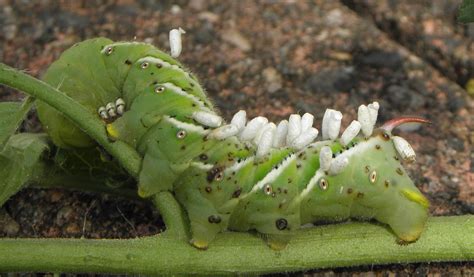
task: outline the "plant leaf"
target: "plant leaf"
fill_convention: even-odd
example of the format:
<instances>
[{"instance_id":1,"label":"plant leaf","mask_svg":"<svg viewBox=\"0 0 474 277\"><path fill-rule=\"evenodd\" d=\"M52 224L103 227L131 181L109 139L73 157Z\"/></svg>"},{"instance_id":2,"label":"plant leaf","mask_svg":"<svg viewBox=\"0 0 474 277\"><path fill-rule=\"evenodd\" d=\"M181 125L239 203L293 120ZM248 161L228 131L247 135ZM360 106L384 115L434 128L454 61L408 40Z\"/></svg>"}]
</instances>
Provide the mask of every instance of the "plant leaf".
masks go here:
<instances>
[{"instance_id":1,"label":"plant leaf","mask_svg":"<svg viewBox=\"0 0 474 277\"><path fill-rule=\"evenodd\" d=\"M49 149L47 136L43 134L23 133L11 136L0 155L0 206L2 206L8 199L10 197L19 191L28 182L40 176L43 172L43 168L44 166L41 159L42 154Z\"/></svg>"},{"instance_id":2,"label":"plant leaf","mask_svg":"<svg viewBox=\"0 0 474 277\"><path fill-rule=\"evenodd\" d=\"M459 9L459 13L458 20L463 23L467 23L474 22L474 0L463 0L463 1Z\"/></svg>"},{"instance_id":3,"label":"plant leaf","mask_svg":"<svg viewBox=\"0 0 474 277\"><path fill-rule=\"evenodd\" d=\"M8 138L14 134L18 128L18 127L24 119L31 108L33 103L33 98L28 97L22 102L1 102L0 105L0 152L8 139Z\"/></svg>"}]
</instances>

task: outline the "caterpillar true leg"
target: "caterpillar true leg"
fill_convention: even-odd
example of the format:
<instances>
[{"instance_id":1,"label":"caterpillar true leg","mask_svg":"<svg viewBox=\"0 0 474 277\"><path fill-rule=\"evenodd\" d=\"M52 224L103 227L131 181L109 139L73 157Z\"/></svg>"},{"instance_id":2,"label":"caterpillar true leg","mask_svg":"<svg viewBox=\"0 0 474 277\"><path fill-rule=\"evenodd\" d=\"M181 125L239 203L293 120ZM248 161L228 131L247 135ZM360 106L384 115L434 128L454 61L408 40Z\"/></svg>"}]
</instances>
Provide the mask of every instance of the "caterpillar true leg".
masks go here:
<instances>
[{"instance_id":1,"label":"caterpillar true leg","mask_svg":"<svg viewBox=\"0 0 474 277\"><path fill-rule=\"evenodd\" d=\"M99 116L104 120L108 122L112 121L124 114L125 108L125 103L123 99L119 97L116 101L107 103L105 107L103 106L99 107L98 112Z\"/></svg>"}]
</instances>

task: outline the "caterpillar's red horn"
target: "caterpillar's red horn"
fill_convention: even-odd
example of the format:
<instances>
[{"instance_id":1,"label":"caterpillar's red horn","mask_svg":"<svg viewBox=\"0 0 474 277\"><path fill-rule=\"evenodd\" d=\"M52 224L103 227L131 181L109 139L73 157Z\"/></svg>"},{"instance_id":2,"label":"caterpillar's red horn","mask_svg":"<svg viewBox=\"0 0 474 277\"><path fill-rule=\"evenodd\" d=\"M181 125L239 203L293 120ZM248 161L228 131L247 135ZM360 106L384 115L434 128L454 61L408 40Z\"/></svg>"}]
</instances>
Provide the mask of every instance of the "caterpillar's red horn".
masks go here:
<instances>
[{"instance_id":1,"label":"caterpillar's red horn","mask_svg":"<svg viewBox=\"0 0 474 277\"><path fill-rule=\"evenodd\" d=\"M386 131L390 132L395 128L403 124L408 123L432 123L428 120L423 118L417 117L398 117L400 118L395 118L384 123L384 124L380 127Z\"/></svg>"}]
</instances>

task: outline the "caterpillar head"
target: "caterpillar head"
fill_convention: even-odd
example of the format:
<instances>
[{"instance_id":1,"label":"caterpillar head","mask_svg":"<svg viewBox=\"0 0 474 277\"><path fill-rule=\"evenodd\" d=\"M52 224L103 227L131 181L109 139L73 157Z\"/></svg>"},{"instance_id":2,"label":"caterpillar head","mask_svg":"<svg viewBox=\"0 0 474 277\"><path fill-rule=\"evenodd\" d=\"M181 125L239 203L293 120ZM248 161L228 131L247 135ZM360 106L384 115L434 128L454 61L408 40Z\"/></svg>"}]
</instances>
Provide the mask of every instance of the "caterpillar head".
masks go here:
<instances>
[{"instance_id":1,"label":"caterpillar head","mask_svg":"<svg viewBox=\"0 0 474 277\"><path fill-rule=\"evenodd\" d=\"M382 189L381 193L387 192L390 197L384 198L385 205L383 209L377 212L376 219L389 225L398 237L404 241L409 242L417 240L423 230L428 214L429 201L419 191L402 166L402 161L411 162L415 161L415 153L408 142L401 137L392 135L392 130L399 125L406 123L429 123L425 119L414 117L404 117L391 120L386 123L376 131L367 142L375 145L372 147L367 147L368 151L372 151L374 157L380 157L377 159L367 159L367 166L369 167L364 168L368 185L375 185Z\"/></svg>"}]
</instances>

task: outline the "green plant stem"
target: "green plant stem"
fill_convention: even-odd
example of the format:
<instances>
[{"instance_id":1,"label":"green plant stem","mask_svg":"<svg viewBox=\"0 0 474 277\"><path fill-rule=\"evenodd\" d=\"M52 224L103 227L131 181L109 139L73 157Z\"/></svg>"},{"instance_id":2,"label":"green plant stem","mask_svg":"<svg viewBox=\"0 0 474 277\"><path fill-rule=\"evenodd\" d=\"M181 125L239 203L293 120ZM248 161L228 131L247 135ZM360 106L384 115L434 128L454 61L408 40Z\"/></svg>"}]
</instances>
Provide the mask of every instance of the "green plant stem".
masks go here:
<instances>
[{"instance_id":1,"label":"green plant stem","mask_svg":"<svg viewBox=\"0 0 474 277\"><path fill-rule=\"evenodd\" d=\"M197 250L184 241L161 235L151 237L121 240L61 239L0 239L0 271L78 272L152 274L161 274L165 275L191 273L207 274L254 273L265 273L295 271L318 268L396 263L447 261L465 261L474 259L474 216L436 217L429 219L426 230L418 242L407 245L396 244L394 235L383 226L369 223L352 223L322 226L298 230L286 250L277 252L269 249L261 239L248 233L221 233L207 251Z\"/></svg>"},{"instance_id":2,"label":"green plant stem","mask_svg":"<svg viewBox=\"0 0 474 277\"><path fill-rule=\"evenodd\" d=\"M183 210L179 204L170 192L161 192L154 196L153 201L156 206L160 212L163 219L166 224L167 231L166 229L165 235L172 237L178 240L183 240L187 241L189 237L187 230L189 230L187 221Z\"/></svg>"},{"instance_id":3,"label":"green plant stem","mask_svg":"<svg viewBox=\"0 0 474 277\"><path fill-rule=\"evenodd\" d=\"M74 100L51 86L35 78L2 63L0 63L0 83L24 92L50 105L62 113L86 133L106 149L111 155L115 157L131 176L137 177L140 167L141 159L137 152L131 147L125 143L119 141L112 143L108 139L103 122L97 117L95 117Z\"/></svg>"},{"instance_id":4,"label":"green plant stem","mask_svg":"<svg viewBox=\"0 0 474 277\"><path fill-rule=\"evenodd\" d=\"M70 189L80 191L86 191L100 193L105 193L119 196L128 198L134 200L144 200L137 195L137 190L129 188L114 188L106 186L104 180L95 178L87 177L87 174L79 175L55 174L47 173L40 177L35 179L33 183L30 187L43 188L53 188Z\"/></svg>"}]
</instances>

